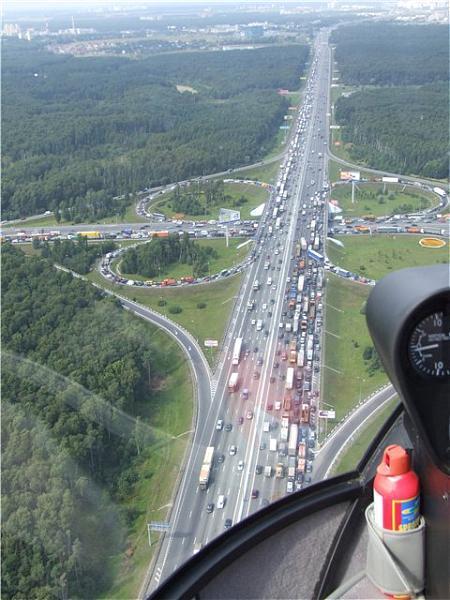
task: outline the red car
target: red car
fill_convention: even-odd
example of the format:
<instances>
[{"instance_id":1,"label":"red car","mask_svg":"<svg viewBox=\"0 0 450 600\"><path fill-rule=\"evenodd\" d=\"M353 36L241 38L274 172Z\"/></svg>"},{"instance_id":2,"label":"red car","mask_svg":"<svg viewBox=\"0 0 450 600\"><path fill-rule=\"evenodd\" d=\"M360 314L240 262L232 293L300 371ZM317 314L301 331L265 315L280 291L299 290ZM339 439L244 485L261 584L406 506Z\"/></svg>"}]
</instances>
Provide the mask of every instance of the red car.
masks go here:
<instances>
[{"instance_id":1,"label":"red car","mask_svg":"<svg viewBox=\"0 0 450 600\"><path fill-rule=\"evenodd\" d=\"M267 410L269 411L273 410L273 404L271 403L270 402L267 406Z\"/></svg>"}]
</instances>

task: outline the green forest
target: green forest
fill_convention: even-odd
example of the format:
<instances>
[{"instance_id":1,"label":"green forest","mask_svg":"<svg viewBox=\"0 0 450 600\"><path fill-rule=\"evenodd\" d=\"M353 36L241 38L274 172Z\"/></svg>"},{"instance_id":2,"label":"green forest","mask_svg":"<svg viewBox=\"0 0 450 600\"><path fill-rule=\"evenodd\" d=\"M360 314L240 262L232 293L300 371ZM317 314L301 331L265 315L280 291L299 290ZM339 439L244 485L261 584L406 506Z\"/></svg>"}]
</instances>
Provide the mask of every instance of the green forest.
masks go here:
<instances>
[{"instance_id":1,"label":"green forest","mask_svg":"<svg viewBox=\"0 0 450 600\"><path fill-rule=\"evenodd\" d=\"M121 271L128 274L136 274L151 277L156 277L174 263L192 265L192 275L196 278L205 276L208 272L208 263L210 259L219 257L215 249L209 246L199 246L195 241L190 239L187 233L180 237L175 234L165 238L155 238L150 243L140 245L125 252L121 263Z\"/></svg>"},{"instance_id":2,"label":"green forest","mask_svg":"<svg viewBox=\"0 0 450 600\"><path fill-rule=\"evenodd\" d=\"M41 256L44 258L50 258L53 262L66 267L81 274L87 274L90 270L96 259L107 253L117 249L117 245L111 241L102 242L102 243L89 244L87 237L79 236L76 241L70 240L61 240L57 239L52 243L33 240L33 247L41 250Z\"/></svg>"},{"instance_id":3,"label":"green forest","mask_svg":"<svg viewBox=\"0 0 450 600\"><path fill-rule=\"evenodd\" d=\"M384 22L378 23L371 22L347 26L342 26L333 31L331 38L332 43L336 45L335 56L338 66L341 82L348 85L417 85L448 80L448 50L449 40L448 27L444 25L424 25L389 23Z\"/></svg>"},{"instance_id":4,"label":"green forest","mask_svg":"<svg viewBox=\"0 0 450 600\"><path fill-rule=\"evenodd\" d=\"M88 284L54 268L49 260L27 256L10 245L4 245L2 251L2 500L2 597L10 599L95 598L110 584L106 558L123 551L127 529L136 516L120 506L121 501L129 497L137 479L136 468L146 455L157 451L156 445L167 442L140 418L138 407L144 406L151 415L155 380L160 384L176 367L177 357L166 355L160 345L152 341L152 328L139 324L112 299L105 298L100 291Z\"/></svg>"},{"instance_id":5,"label":"green forest","mask_svg":"<svg viewBox=\"0 0 450 600\"><path fill-rule=\"evenodd\" d=\"M442 83L419 87L387 88L361 91L338 99L335 106L335 118L343 126L341 134L343 142L348 144L349 155L354 160L378 169L397 173L414 174L438 179L448 177L449 169L447 152L449 124L448 106L449 98L447 84Z\"/></svg>"},{"instance_id":6,"label":"green forest","mask_svg":"<svg viewBox=\"0 0 450 600\"><path fill-rule=\"evenodd\" d=\"M128 194L146 188L234 167L259 159L270 150L289 101L275 93L278 87L297 89L308 58L309 47L297 45L225 52L192 52L157 55L141 60L117 57L81 58L52 54L34 45L6 39L3 46L2 126L3 130L2 183L3 218L10 219L52 210L76 222L95 220L111 214L123 215L130 201ZM190 85L197 93L177 92L176 85Z\"/></svg>"}]
</instances>

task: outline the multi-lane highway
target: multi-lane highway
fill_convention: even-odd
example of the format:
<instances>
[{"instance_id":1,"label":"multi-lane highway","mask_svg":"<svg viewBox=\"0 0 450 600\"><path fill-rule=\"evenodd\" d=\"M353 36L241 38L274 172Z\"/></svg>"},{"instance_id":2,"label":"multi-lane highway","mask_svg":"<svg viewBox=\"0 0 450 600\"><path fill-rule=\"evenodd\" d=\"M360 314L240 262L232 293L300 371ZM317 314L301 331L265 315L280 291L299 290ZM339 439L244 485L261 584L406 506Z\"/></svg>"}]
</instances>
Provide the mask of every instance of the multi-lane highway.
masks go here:
<instances>
[{"instance_id":1,"label":"multi-lane highway","mask_svg":"<svg viewBox=\"0 0 450 600\"><path fill-rule=\"evenodd\" d=\"M295 264L295 249L301 237L310 238L310 221L316 217L323 236L324 202L320 200L326 181L325 148L327 137L327 108L330 73L330 60L326 34L322 32L316 40L314 58L304 96L304 102L295 125L298 135L291 143L280 177L285 173L284 199L280 202L279 185L266 206L256 238L256 258L246 272L225 343L222 359L213 382L214 400L205 422L201 424L202 436L193 449L171 516L171 529L162 544L152 581L147 591L151 591L197 549L225 530L228 520L235 523L266 504L286 493L286 478L273 477L275 466L282 460L287 467L287 460L268 448L270 436L278 440L286 385L285 381L288 362L282 359L291 335L286 325L286 318L288 282ZM199 488L199 473L207 446L214 447L213 467L207 490ZM239 365L232 365L233 344L237 338L244 339ZM229 392L228 383L232 372L238 372L239 384L234 392ZM272 466L272 477L265 477L260 468ZM273 221L273 210L278 206L279 221ZM224 495L224 508L218 508L218 497ZM217 427L218 420L223 420L223 426Z\"/></svg>"}]
</instances>

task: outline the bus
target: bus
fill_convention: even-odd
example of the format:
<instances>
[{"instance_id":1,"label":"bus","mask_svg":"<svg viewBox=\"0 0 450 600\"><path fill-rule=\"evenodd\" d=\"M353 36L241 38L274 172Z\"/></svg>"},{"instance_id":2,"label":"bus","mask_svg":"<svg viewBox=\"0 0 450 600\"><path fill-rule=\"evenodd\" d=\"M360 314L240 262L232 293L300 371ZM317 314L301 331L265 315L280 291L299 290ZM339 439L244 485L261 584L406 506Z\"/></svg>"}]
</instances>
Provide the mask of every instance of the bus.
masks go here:
<instances>
[{"instance_id":1,"label":"bus","mask_svg":"<svg viewBox=\"0 0 450 600\"><path fill-rule=\"evenodd\" d=\"M232 364L235 365L239 365L241 351L242 349L243 338L237 338L235 341L232 357Z\"/></svg>"},{"instance_id":2,"label":"bus","mask_svg":"<svg viewBox=\"0 0 450 600\"><path fill-rule=\"evenodd\" d=\"M199 481L199 486L201 490L206 490L208 486L209 481L212 467L213 463L214 447L208 446L205 452L204 458L200 472Z\"/></svg>"},{"instance_id":3,"label":"bus","mask_svg":"<svg viewBox=\"0 0 450 600\"><path fill-rule=\"evenodd\" d=\"M288 367L286 377L286 390L291 390L293 389L294 377L294 368L292 367Z\"/></svg>"}]
</instances>

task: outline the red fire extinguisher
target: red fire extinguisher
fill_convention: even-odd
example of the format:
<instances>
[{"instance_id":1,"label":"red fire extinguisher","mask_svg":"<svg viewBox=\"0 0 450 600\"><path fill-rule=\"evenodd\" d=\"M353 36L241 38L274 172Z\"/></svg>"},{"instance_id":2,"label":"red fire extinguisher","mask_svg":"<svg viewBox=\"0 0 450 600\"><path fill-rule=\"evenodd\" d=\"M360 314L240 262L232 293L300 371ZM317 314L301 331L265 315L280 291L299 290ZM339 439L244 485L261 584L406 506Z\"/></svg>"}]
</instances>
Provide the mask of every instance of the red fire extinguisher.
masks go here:
<instances>
[{"instance_id":1,"label":"red fire extinguisher","mask_svg":"<svg viewBox=\"0 0 450 600\"><path fill-rule=\"evenodd\" d=\"M420 524L420 495L419 480L417 474L411 470L410 457L404 448L398 445L390 445L385 449L382 461L377 468L377 473L374 483L374 520L378 526L385 529L399 532L414 529Z\"/></svg>"}]
</instances>

